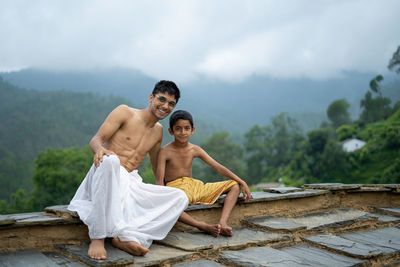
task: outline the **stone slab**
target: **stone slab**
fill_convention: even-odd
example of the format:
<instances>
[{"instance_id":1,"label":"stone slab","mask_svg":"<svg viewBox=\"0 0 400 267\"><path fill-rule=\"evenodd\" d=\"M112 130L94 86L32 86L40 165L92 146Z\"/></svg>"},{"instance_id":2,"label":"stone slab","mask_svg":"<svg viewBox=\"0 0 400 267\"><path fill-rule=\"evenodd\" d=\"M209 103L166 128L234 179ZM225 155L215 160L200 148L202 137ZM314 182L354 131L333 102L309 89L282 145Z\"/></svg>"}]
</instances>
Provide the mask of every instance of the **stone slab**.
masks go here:
<instances>
[{"instance_id":1,"label":"stone slab","mask_svg":"<svg viewBox=\"0 0 400 267\"><path fill-rule=\"evenodd\" d=\"M70 218L71 217L79 218L77 212L73 211L71 211L67 209L68 205L55 205L57 206L53 206L47 207L43 210L48 213L52 213L60 217Z\"/></svg>"},{"instance_id":2,"label":"stone slab","mask_svg":"<svg viewBox=\"0 0 400 267\"><path fill-rule=\"evenodd\" d=\"M107 251L107 260L99 260L91 259L87 254L89 244L85 243L80 245L57 245L61 250L72 254L82 261L90 266L108 266L119 265L130 264L134 263L134 257L131 255L123 251L113 247L110 243L106 242L105 247Z\"/></svg>"},{"instance_id":3,"label":"stone slab","mask_svg":"<svg viewBox=\"0 0 400 267\"><path fill-rule=\"evenodd\" d=\"M232 264L236 266L247 266L252 267L257 266L264 266L285 267L289 266L293 267L308 266L303 260L297 257L291 255L283 251L275 249L268 247L255 247L237 251L225 251L220 253L220 259L222 263Z\"/></svg>"},{"instance_id":4,"label":"stone slab","mask_svg":"<svg viewBox=\"0 0 400 267\"><path fill-rule=\"evenodd\" d=\"M196 260L198 261L194 261L179 263L172 266L174 267L219 267L226 266L217 262L209 260Z\"/></svg>"},{"instance_id":5,"label":"stone slab","mask_svg":"<svg viewBox=\"0 0 400 267\"><path fill-rule=\"evenodd\" d=\"M245 219L243 220L247 225L252 226L263 228L269 230L280 230L292 232L295 231L304 230L308 228L304 225L296 223L291 220L287 218L283 218L272 216L265 216L263 217L253 218L249 219Z\"/></svg>"},{"instance_id":6,"label":"stone slab","mask_svg":"<svg viewBox=\"0 0 400 267\"><path fill-rule=\"evenodd\" d=\"M328 248L337 251L344 253L353 257L362 258L368 258L380 255L386 255L400 252L400 229L393 227L384 228L375 230L346 234L339 236L335 236L326 234L307 237L305 239L312 243L314 243Z\"/></svg>"},{"instance_id":7,"label":"stone slab","mask_svg":"<svg viewBox=\"0 0 400 267\"><path fill-rule=\"evenodd\" d=\"M150 247L150 251L144 256L134 256L127 253L114 247L107 241L105 245L107 252L107 260L96 260L89 258L87 254L88 248L88 244L76 245L62 245L56 246L65 251L72 254L87 264L93 266L109 266L122 265L135 264L132 266L152 266L159 265L163 261L181 261L199 254L196 252L189 252L176 249L156 244L154 244Z\"/></svg>"},{"instance_id":8,"label":"stone slab","mask_svg":"<svg viewBox=\"0 0 400 267\"><path fill-rule=\"evenodd\" d=\"M326 194L330 191L324 190L304 190L304 191L288 193L286 194L275 193L263 192L252 192L252 200L249 202L258 202L273 201L277 200L290 199L301 198L317 196L325 194Z\"/></svg>"},{"instance_id":9,"label":"stone slab","mask_svg":"<svg viewBox=\"0 0 400 267\"><path fill-rule=\"evenodd\" d=\"M378 222L385 223L393 222L394 223L398 223L400 222L400 218L399 217L395 217L387 215L378 214L374 213L371 213L367 215L369 216L376 217L378 218Z\"/></svg>"},{"instance_id":10,"label":"stone slab","mask_svg":"<svg viewBox=\"0 0 400 267\"><path fill-rule=\"evenodd\" d=\"M45 266L52 267L56 267L60 266L35 249L26 249L12 252L0 253L0 267L11 267L9 266L17 267L24 267L28 266L33 267L41 267Z\"/></svg>"},{"instance_id":11,"label":"stone slab","mask_svg":"<svg viewBox=\"0 0 400 267\"><path fill-rule=\"evenodd\" d=\"M375 207L375 211L382 214L390 215L398 217L400 217L400 208L396 207Z\"/></svg>"},{"instance_id":12,"label":"stone slab","mask_svg":"<svg viewBox=\"0 0 400 267\"><path fill-rule=\"evenodd\" d=\"M48 258L54 262L59 266L66 267L83 267L87 266L73 259L66 257L66 256L56 252L51 251L49 252L43 252L44 255Z\"/></svg>"},{"instance_id":13,"label":"stone slab","mask_svg":"<svg viewBox=\"0 0 400 267\"><path fill-rule=\"evenodd\" d=\"M176 262L185 260L194 257L200 254L197 252L190 252L184 251L177 249L156 244L152 244L148 253L144 257L139 257L135 256L134 262L134 266L160 266L162 262L166 261L171 262Z\"/></svg>"},{"instance_id":14,"label":"stone slab","mask_svg":"<svg viewBox=\"0 0 400 267\"><path fill-rule=\"evenodd\" d=\"M350 225L356 222L369 220L373 221L378 219L375 217L369 216L368 213L359 210L351 209L337 209L333 210L315 213L309 214L308 215L289 218L288 219L297 224L306 226L308 230L321 230L329 228L338 228L343 226Z\"/></svg>"},{"instance_id":15,"label":"stone slab","mask_svg":"<svg viewBox=\"0 0 400 267\"><path fill-rule=\"evenodd\" d=\"M361 185L357 184L352 184L334 183L323 183L319 184L304 184L302 187L302 188L307 189L314 189L333 190L342 190L357 189L361 188Z\"/></svg>"},{"instance_id":16,"label":"stone slab","mask_svg":"<svg viewBox=\"0 0 400 267\"><path fill-rule=\"evenodd\" d=\"M264 231L260 231L247 228L233 228L233 237L227 237L220 235L217 239L211 236L202 232L195 232L191 233L185 232L170 232L165 239L158 242L169 246L189 251L195 251L207 249L232 248L242 248L249 244L263 245L272 242L285 241L290 239L288 235L281 234Z\"/></svg>"},{"instance_id":17,"label":"stone slab","mask_svg":"<svg viewBox=\"0 0 400 267\"><path fill-rule=\"evenodd\" d=\"M301 259L310 266L324 266L328 267L335 266L364 266L364 261L344 256L330 252L329 251L310 246L306 245L301 245L293 247L281 250L293 256L297 257Z\"/></svg>"},{"instance_id":18,"label":"stone slab","mask_svg":"<svg viewBox=\"0 0 400 267\"><path fill-rule=\"evenodd\" d=\"M375 247L371 247L364 244L359 243L336 236L329 234L322 234L320 235L311 236L304 238L304 239L311 243L319 245L345 254L354 257L363 259L381 255L382 251Z\"/></svg>"},{"instance_id":19,"label":"stone slab","mask_svg":"<svg viewBox=\"0 0 400 267\"><path fill-rule=\"evenodd\" d=\"M302 191L304 190L302 188L294 187L278 187L276 188L263 188L264 193L265 192L276 193L283 194Z\"/></svg>"},{"instance_id":20,"label":"stone slab","mask_svg":"<svg viewBox=\"0 0 400 267\"><path fill-rule=\"evenodd\" d=\"M75 219L71 220L59 217L52 214L50 214L43 212L35 212L31 213L12 214L6 215L1 215L0 220L14 220L15 222L10 226L17 227L25 226L42 225L52 225L72 223L76 223L80 222L79 219ZM11 225L2 225L5 226L9 226Z\"/></svg>"}]
</instances>

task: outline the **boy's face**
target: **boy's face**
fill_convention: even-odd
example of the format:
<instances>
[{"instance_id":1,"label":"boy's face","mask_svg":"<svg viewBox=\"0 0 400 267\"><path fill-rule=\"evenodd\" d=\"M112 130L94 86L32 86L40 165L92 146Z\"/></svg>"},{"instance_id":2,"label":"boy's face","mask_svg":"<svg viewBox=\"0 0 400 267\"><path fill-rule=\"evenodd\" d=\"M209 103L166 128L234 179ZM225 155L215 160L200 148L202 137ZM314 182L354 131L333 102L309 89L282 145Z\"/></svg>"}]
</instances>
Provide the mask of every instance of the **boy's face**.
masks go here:
<instances>
[{"instance_id":1,"label":"boy's face","mask_svg":"<svg viewBox=\"0 0 400 267\"><path fill-rule=\"evenodd\" d=\"M173 129L169 128L169 131L171 135L174 135L175 139L175 141L182 142L188 142L188 141L193 133L194 133L194 126L193 128L188 120L179 119L173 126Z\"/></svg>"}]
</instances>

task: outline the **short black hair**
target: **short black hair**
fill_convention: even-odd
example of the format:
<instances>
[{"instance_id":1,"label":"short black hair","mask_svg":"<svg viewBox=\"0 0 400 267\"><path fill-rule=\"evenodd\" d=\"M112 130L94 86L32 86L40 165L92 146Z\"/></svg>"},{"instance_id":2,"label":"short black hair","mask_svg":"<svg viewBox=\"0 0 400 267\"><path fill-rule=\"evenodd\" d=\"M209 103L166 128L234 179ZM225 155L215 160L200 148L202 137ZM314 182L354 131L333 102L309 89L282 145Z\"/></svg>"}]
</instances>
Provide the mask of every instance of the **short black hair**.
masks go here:
<instances>
[{"instance_id":1,"label":"short black hair","mask_svg":"<svg viewBox=\"0 0 400 267\"><path fill-rule=\"evenodd\" d=\"M169 125L172 131L173 129L173 127L177 121L181 119L184 120L188 120L193 128L194 125L193 120L193 119L192 115L188 112L184 110L178 110L174 112L173 112L171 116L170 117L169 121Z\"/></svg>"},{"instance_id":2,"label":"short black hair","mask_svg":"<svg viewBox=\"0 0 400 267\"><path fill-rule=\"evenodd\" d=\"M175 96L176 102L177 104L180 97L180 91L176 84L174 82L166 80L159 80L161 81L157 82L154 88L152 93L154 97L157 93L167 93Z\"/></svg>"}]
</instances>

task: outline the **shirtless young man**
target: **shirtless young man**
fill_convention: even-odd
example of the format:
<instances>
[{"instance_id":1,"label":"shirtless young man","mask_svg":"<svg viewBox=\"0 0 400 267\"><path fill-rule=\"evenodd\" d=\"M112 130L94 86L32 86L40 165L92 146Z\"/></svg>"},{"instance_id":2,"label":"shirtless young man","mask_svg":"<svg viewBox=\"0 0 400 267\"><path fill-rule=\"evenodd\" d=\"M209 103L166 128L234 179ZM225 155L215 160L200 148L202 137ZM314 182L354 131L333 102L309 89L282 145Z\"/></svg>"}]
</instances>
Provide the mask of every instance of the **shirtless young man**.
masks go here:
<instances>
[{"instance_id":1,"label":"shirtless young man","mask_svg":"<svg viewBox=\"0 0 400 267\"><path fill-rule=\"evenodd\" d=\"M211 204L215 202L221 194L227 194L224 203L220 219L218 224L210 224L193 219L184 211L178 221L188 224L206 232L216 237L220 234L227 236L232 236L232 229L227 223L230 214L236 202L240 192L240 185L247 203L251 198L251 194L246 182L241 179L225 167L217 162L211 157L200 147L189 142L190 138L194 132L193 118L188 111L178 110L171 115L169 133L174 136L174 141L164 146L160 152L158 159L158 165L156 177L157 184L182 189L186 194L190 204ZM194 158L199 158L214 169L220 174L232 180L204 184L200 181L192 178L192 162Z\"/></svg>"},{"instance_id":2,"label":"shirtless young man","mask_svg":"<svg viewBox=\"0 0 400 267\"><path fill-rule=\"evenodd\" d=\"M125 105L120 105L111 112L90 142L90 146L94 153L94 163L70 203L68 210L77 211L80 218L88 227L91 241L88 252L89 257L99 260L108 258L104 245L105 237L112 237L112 244L117 247L133 255L145 255L153 240L164 238L173 226L187 205L186 195L178 189L168 190L169 188L144 183L136 170L145 157L149 153L153 171L156 172L157 160L162 140L162 126L158 121L165 118L174 108L180 97L180 91L172 81L159 81L149 98L149 104L147 108L142 110L131 108Z\"/></svg>"}]
</instances>

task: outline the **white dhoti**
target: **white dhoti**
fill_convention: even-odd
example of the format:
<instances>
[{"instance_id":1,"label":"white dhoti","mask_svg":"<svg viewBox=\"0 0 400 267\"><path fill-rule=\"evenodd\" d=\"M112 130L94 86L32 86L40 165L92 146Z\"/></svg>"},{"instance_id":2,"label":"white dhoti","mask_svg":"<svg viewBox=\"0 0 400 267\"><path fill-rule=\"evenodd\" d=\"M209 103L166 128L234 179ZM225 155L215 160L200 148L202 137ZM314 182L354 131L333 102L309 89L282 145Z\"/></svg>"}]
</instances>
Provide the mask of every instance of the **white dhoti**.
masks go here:
<instances>
[{"instance_id":1,"label":"white dhoti","mask_svg":"<svg viewBox=\"0 0 400 267\"><path fill-rule=\"evenodd\" d=\"M124 167L120 166L119 158L114 155L103 157L103 162L101 162L99 167L92 166L77 191L68 208L69 210L77 212L81 220L88 226L90 239L101 239L107 237L118 237L122 241L136 241L146 248L150 247L153 240L160 240L164 238L175 224L180 215L188 205L188 201L184 192L178 189L169 187L143 183L142 179L136 170L129 173Z\"/></svg>"}]
</instances>

